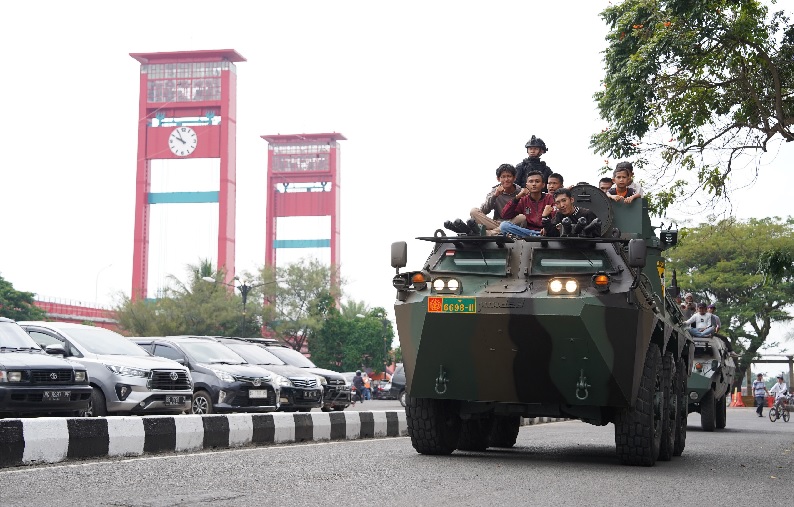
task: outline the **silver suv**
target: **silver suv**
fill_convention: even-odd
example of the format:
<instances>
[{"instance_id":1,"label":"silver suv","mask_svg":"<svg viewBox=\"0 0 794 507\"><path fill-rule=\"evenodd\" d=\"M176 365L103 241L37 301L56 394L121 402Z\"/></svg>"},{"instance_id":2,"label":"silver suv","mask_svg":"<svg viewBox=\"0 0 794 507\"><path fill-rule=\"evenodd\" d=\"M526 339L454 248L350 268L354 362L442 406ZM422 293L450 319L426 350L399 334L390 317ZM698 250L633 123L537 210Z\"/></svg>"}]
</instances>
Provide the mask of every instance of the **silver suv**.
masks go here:
<instances>
[{"instance_id":1,"label":"silver suv","mask_svg":"<svg viewBox=\"0 0 794 507\"><path fill-rule=\"evenodd\" d=\"M54 344L62 345L68 358L85 366L88 372L92 388L91 403L86 415L103 416L110 414L124 414L179 413L190 410L192 401L192 379L186 367L172 360L153 356L131 341L118 333L102 328L72 323L23 321L19 323L35 341L44 347Z\"/></svg>"}]
</instances>

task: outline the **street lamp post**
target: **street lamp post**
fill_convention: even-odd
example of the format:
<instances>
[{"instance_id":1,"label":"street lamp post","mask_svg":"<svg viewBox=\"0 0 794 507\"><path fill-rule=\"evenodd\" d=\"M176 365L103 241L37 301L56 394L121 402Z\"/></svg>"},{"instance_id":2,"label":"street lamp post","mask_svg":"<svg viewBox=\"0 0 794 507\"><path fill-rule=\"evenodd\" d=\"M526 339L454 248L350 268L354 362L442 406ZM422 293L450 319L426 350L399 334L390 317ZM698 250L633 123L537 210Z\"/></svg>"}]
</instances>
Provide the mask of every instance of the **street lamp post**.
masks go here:
<instances>
[{"instance_id":1,"label":"street lamp post","mask_svg":"<svg viewBox=\"0 0 794 507\"><path fill-rule=\"evenodd\" d=\"M250 284L246 281L240 281L238 277L234 277L234 280L238 281L239 285L232 284L220 281L208 276L206 277L202 277L202 280L213 283L218 283L232 287L233 287L239 290L242 298L241 332L241 337L245 337L246 311L246 305L249 292L253 289L276 282L279 280L274 280L257 284Z\"/></svg>"}]
</instances>

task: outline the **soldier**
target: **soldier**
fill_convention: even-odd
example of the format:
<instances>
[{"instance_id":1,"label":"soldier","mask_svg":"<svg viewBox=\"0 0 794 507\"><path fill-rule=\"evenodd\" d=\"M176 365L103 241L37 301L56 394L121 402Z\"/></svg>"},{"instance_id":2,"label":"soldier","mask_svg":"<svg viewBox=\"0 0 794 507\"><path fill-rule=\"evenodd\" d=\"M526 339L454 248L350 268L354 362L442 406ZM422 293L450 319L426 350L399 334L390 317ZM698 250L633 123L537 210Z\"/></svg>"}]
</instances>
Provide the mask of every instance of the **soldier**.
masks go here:
<instances>
[{"instance_id":1,"label":"soldier","mask_svg":"<svg viewBox=\"0 0 794 507\"><path fill-rule=\"evenodd\" d=\"M516 170L511 164L502 164L496 170L496 174L499 184L491 189L491 191L487 194L484 202L480 207L474 208L470 211L470 216L477 223L485 227L487 236L499 233L499 224L503 219L501 213L506 204L514 198L522 188L515 185ZM514 215L511 221L520 226L526 225L526 220L523 215ZM486 215L492 211L494 215L493 220Z\"/></svg>"},{"instance_id":2,"label":"soldier","mask_svg":"<svg viewBox=\"0 0 794 507\"><path fill-rule=\"evenodd\" d=\"M547 147L543 140L533 135L529 141L524 145L527 150L528 157L526 158L516 166L516 184L522 188L526 185L526 181L528 173L533 170L539 171L543 178L544 184L546 184L549 176L552 172L545 162L540 160L540 157L548 151Z\"/></svg>"},{"instance_id":3,"label":"soldier","mask_svg":"<svg viewBox=\"0 0 794 507\"><path fill-rule=\"evenodd\" d=\"M572 224L578 223L579 218L584 217L588 225L598 217L591 210L575 206L575 199L569 189L561 188L554 193L554 200L556 208L556 214L553 207L549 205L545 206L542 215L542 221L544 230L546 236L555 237L559 237L561 234L562 221L567 217Z\"/></svg>"}]
</instances>

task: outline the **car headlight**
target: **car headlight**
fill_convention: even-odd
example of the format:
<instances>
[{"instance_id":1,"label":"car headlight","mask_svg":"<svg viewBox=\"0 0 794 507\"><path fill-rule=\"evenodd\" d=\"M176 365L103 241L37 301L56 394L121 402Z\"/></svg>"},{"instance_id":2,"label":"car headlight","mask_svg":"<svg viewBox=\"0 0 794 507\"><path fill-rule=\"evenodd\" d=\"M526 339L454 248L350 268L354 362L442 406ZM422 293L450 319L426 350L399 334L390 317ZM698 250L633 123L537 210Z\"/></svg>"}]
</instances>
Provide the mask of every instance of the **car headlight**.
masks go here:
<instances>
[{"instance_id":1,"label":"car headlight","mask_svg":"<svg viewBox=\"0 0 794 507\"><path fill-rule=\"evenodd\" d=\"M292 387L293 385L291 381L287 378L283 376L274 373L273 378L273 382L277 385L281 387Z\"/></svg>"},{"instance_id":2,"label":"car headlight","mask_svg":"<svg viewBox=\"0 0 794 507\"><path fill-rule=\"evenodd\" d=\"M86 371L81 371L77 370L79 371L75 371L75 382L86 382L87 380L87 376Z\"/></svg>"},{"instance_id":3,"label":"car headlight","mask_svg":"<svg viewBox=\"0 0 794 507\"><path fill-rule=\"evenodd\" d=\"M104 365L112 372L119 375L137 377L148 378L150 374L150 370L109 364Z\"/></svg>"},{"instance_id":4,"label":"car headlight","mask_svg":"<svg viewBox=\"0 0 794 507\"><path fill-rule=\"evenodd\" d=\"M562 279L554 278L549 281L548 286L548 293L554 295L578 295L579 291L579 283L574 279Z\"/></svg>"},{"instance_id":5,"label":"car headlight","mask_svg":"<svg viewBox=\"0 0 794 507\"><path fill-rule=\"evenodd\" d=\"M219 370L214 369L210 369L218 378L218 379L222 381L232 383L230 382L235 382L235 377L227 372Z\"/></svg>"},{"instance_id":6,"label":"car headlight","mask_svg":"<svg viewBox=\"0 0 794 507\"><path fill-rule=\"evenodd\" d=\"M327 380L325 377L321 376L317 376L318 381L320 385L327 385Z\"/></svg>"},{"instance_id":7,"label":"car headlight","mask_svg":"<svg viewBox=\"0 0 794 507\"><path fill-rule=\"evenodd\" d=\"M4 371L0 370L0 382L20 382L22 379L22 371Z\"/></svg>"}]
</instances>

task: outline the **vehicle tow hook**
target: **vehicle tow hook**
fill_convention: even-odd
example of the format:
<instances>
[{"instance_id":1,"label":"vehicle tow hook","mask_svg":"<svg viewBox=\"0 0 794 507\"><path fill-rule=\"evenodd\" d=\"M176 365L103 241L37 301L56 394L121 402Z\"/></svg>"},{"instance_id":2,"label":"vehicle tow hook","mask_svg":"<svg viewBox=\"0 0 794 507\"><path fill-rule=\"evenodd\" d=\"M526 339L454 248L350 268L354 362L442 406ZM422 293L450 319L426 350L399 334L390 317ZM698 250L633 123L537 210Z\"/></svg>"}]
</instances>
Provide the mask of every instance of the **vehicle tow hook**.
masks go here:
<instances>
[{"instance_id":1,"label":"vehicle tow hook","mask_svg":"<svg viewBox=\"0 0 794 507\"><path fill-rule=\"evenodd\" d=\"M576 389L575 393L577 400L584 400L588 398L589 394L588 388L592 386L587 382L583 369L580 372L580 377L576 385Z\"/></svg>"},{"instance_id":2,"label":"vehicle tow hook","mask_svg":"<svg viewBox=\"0 0 794 507\"><path fill-rule=\"evenodd\" d=\"M435 392L440 395L446 394L448 379L446 373L443 368L443 365L440 365L439 374L435 381Z\"/></svg>"}]
</instances>

